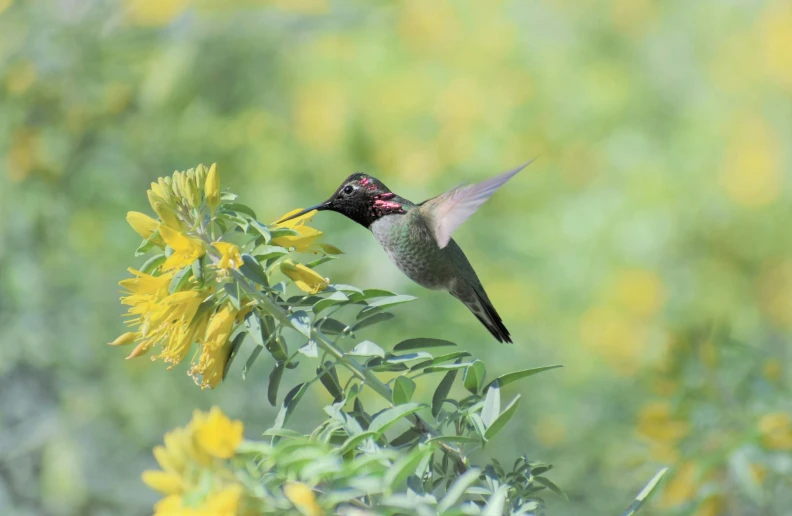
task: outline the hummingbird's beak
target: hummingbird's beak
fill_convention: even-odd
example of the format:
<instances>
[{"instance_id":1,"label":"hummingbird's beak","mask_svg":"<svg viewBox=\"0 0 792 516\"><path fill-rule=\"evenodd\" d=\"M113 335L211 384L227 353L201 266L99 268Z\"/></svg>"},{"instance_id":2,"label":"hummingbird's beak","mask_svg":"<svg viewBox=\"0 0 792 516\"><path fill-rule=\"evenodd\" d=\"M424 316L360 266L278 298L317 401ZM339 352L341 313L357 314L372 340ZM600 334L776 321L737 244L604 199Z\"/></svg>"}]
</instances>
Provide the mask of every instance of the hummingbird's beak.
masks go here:
<instances>
[{"instance_id":1,"label":"hummingbird's beak","mask_svg":"<svg viewBox=\"0 0 792 516\"><path fill-rule=\"evenodd\" d=\"M293 219L304 215L314 210L318 211L322 211L330 209L330 201L326 201L324 202L309 208L303 210L282 219L276 222L276 224L280 224Z\"/></svg>"}]
</instances>

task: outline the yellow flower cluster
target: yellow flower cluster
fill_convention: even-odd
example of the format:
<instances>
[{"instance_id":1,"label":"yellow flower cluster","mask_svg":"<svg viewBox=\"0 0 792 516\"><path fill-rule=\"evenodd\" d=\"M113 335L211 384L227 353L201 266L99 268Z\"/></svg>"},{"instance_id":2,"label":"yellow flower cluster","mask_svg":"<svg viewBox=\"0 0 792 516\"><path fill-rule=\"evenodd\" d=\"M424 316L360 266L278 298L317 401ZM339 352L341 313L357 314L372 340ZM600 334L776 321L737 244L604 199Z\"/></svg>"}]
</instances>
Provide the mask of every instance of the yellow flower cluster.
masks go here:
<instances>
[{"instance_id":1,"label":"yellow flower cluster","mask_svg":"<svg viewBox=\"0 0 792 516\"><path fill-rule=\"evenodd\" d=\"M129 269L135 277L119 282L123 290L122 304L128 305L127 325L135 329L117 338L111 345L137 344L128 357L134 358L145 354L156 345L162 345L162 351L152 359L161 358L172 367L183 360L194 343L201 344L201 354L188 372L202 387L215 387L222 378L229 352L229 338L240 314L228 302L220 303L209 301L215 292L215 285L210 282L201 283L192 277L176 291L172 290L177 273L205 255L208 245L192 232L198 218L189 212L201 208L204 201L209 209L215 210L220 200L219 176L215 164L208 168L201 166L184 172L177 172L152 184L148 194L150 204L161 220L154 219L142 213L130 212L126 219L138 234L153 245L170 250L170 254L152 274ZM225 242L212 242L221 257L215 268L219 274L238 268L242 261L238 246Z\"/></svg>"},{"instance_id":2,"label":"yellow flower cluster","mask_svg":"<svg viewBox=\"0 0 792 516\"><path fill-rule=\"evenodd\" d=\"M164 446L155 446L153 453L162 470L146 470L142 475L143 482L166 497L155 505L155 516L193 516L211 514L217 516L233 516L238 514L243 496L242 488L235 480L231 472L225 468L225 460L232 457L243 438L243 425L241 421L231 420L216 406L207 413L195 411L191 422L186 426L167 433L164 438ZM207 478L212 478L211 489L207 489L202 481Z\"/></svg>"},{"instance_id":3,"label":"yellow flower cluster","mask_svg":"<svg viewBox=\"0 0 792 516\"><path fill-rule=\"evenodd\" d=\"M792 451L792 417L789 413L781 412L765 414L759 421L758 426L759 427L760 439L762 446L770 450L775 450Z\"/></svg>"},{"instance_id":4,"label":"yellow flower cluster","mask_svg":"<svg viewBox=\"0 0 792 516\"><path fill-rule=\"evenodd\" d=\"M188 374L203 388L214 388L222 380L231 351L231 336L236 326L254 306L250 299L231 300L219 285L232 279L231 271L239 269L244 264L240 248L235 244L214 238L214 229L223 214L215 214L221 202L220 178L215 164L208 168L201 166L158 179L147 192L149 201L158 218L153 218L141 212L128 212L127 222L145 241L142 250L158 248L164 251L142 270L128 269L135 276L121 281L122 293L121 302L129 307L126 316L130 330L113 341L111 345L136 344L127 358L141 357L157 345L162 350L151 359L162 359L172 367L184 360L193 344L200 345L200 353L194 358ZM293 220L273 225L272 229L286 228L295 231L296 235L279 235L272 239L271 244L303 252L342 253L336 247L316 242L323 233L306 225L312 212ZM315 294L328 287L329 281L308 267L285 259L279 270L305 292ZM202 267L208 253L213 263L207 268Z\"/></svg>"}]
</instances>

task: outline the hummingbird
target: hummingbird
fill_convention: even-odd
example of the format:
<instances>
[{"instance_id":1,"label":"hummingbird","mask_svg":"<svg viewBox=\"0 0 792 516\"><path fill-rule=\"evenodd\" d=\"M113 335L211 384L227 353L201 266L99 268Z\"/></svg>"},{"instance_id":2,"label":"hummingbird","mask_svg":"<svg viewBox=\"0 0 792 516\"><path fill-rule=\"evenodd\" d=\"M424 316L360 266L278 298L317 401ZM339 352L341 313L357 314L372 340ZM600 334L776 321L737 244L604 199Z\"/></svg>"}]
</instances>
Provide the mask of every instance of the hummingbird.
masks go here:
<instances>
[{"instance_id":1,"label":"hummingbird","mask_svg":"<svg viewBox=\"0 0 792 516\"><path fill-rule=\"evenodd\" d=\"M413 281L428 289L446 291L463 303L499 342L512 342L510 334L490 300L468 259L457 243L451 238L451 234L507 181L530 163L530 161L514 169L476 184L460 186L417 204L394 193L381 181L370 175L358 172L348 176L326 201L278 221L284 222L315 210L337 212L370 230L395 265Z\"/></svg>"}]
</instances>

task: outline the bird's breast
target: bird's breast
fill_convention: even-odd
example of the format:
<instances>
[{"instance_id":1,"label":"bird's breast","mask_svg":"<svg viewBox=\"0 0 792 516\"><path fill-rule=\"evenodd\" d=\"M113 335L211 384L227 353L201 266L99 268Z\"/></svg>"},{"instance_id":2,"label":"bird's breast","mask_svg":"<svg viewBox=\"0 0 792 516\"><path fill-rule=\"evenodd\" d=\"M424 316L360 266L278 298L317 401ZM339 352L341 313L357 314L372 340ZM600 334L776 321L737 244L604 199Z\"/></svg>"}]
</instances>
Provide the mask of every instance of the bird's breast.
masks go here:
<instances>
[{"instance_id":1,"label":"bird's breast","mask_svg":"<svg viewBox=\"0 0 792 516\"><path fill-rule=\"evenodd\" d=\"M413 213L402 214L382 217L370 225L370 229L393 263L406 275L412 280L426 288L447 290L452 279L451 265L444 252L438 246L427 225Z\"/></svg>"}]
</instances>

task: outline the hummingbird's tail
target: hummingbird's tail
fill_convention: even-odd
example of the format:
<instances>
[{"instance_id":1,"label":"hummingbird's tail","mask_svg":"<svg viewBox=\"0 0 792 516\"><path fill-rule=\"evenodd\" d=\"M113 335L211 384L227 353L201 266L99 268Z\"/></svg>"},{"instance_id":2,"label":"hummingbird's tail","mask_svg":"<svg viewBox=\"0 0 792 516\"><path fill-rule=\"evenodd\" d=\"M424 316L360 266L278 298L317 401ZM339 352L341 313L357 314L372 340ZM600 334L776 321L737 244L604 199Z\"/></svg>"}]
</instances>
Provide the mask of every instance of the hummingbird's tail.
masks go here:
<instances>
[{"instance_id":1,"label":"hummingbird's tail","mask_svg":"<svg viewBox=\"0 0 792 516\"><path fill-rule=\"evenodd\" d=\"M505 326L501 318L490 301L483 288L479 286L479 288L471 287L467 289L465 293L457 292L450 292L456 297L461 300L498 341L501 342L512 343L509 331Z\"/></svg>"}]
</instances>

